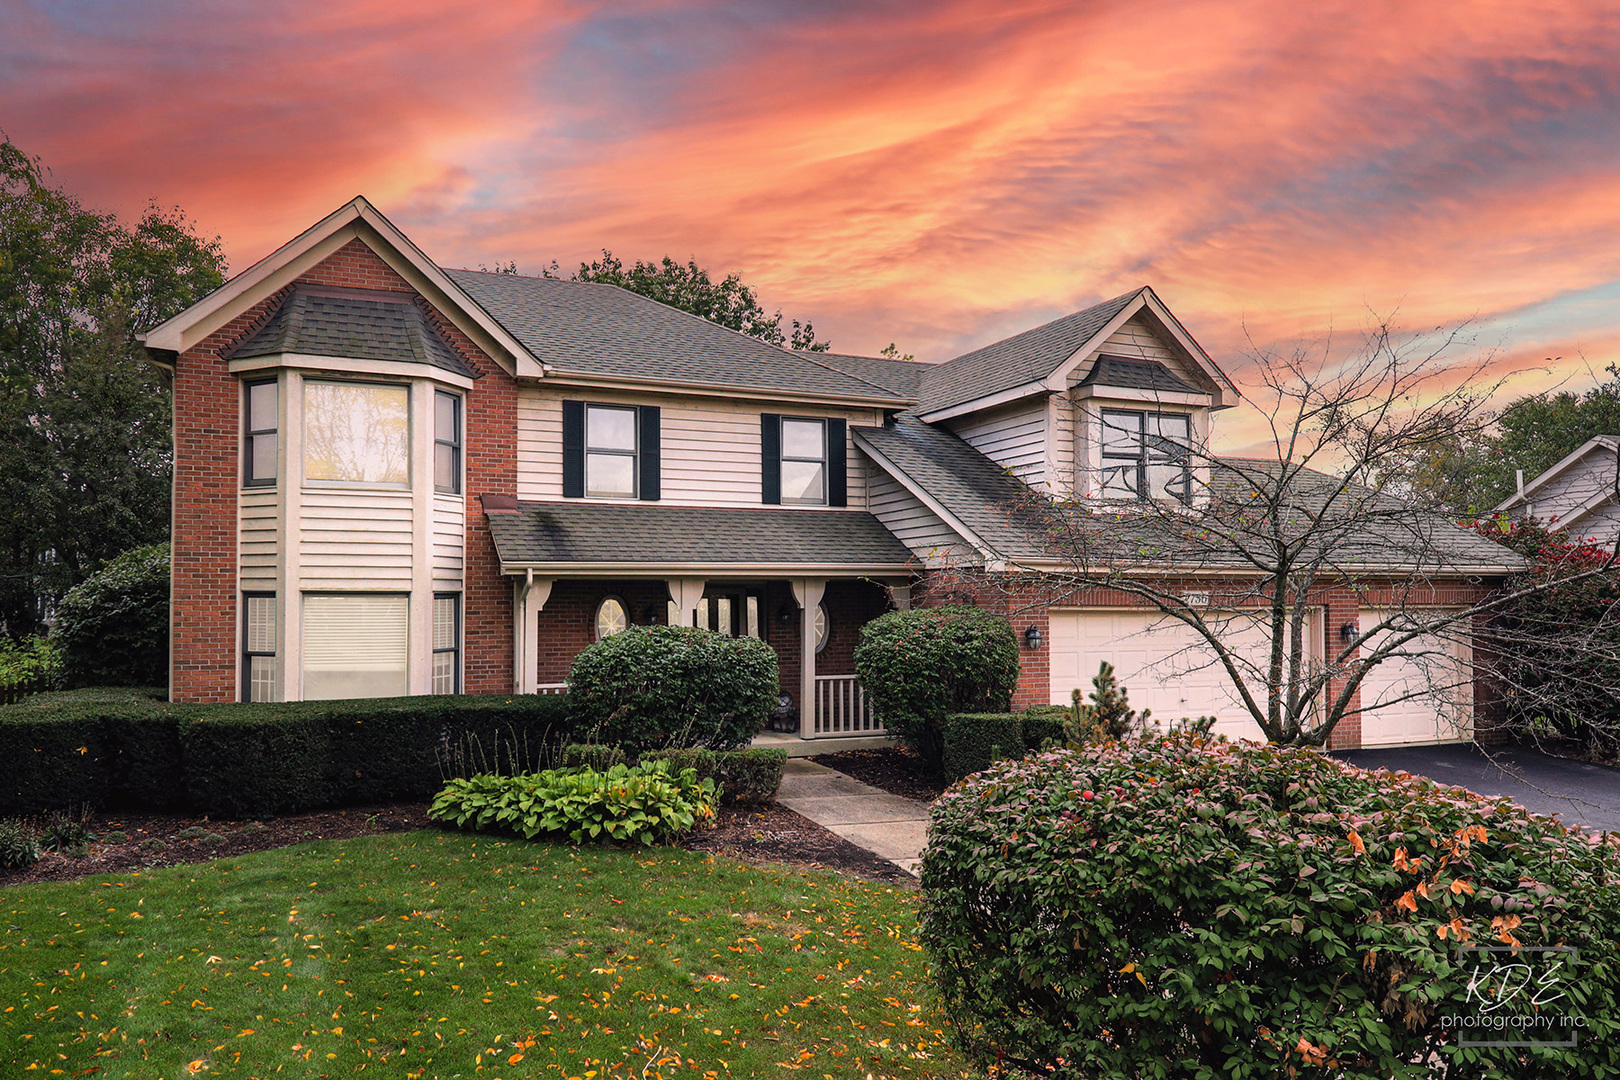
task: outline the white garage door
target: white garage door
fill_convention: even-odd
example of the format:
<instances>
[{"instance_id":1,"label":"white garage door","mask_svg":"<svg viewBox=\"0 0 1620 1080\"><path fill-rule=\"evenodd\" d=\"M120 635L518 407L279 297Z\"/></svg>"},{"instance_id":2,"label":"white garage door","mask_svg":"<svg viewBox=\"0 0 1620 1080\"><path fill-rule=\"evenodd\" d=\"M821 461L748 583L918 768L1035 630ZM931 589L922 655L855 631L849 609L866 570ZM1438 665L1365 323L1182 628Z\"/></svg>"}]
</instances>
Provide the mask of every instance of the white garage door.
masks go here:
<instances>
[{"instance_id":1,"label":"white garage door","mask_svg":"<svg viewBox=\"0 0 1620 1080\"><path fill-rule=\"evenodd\" d=\"M1423 635L1403 646L1399 652L1372 668L1361 684L1361 745L1365 747L1431 743L1464 740L1472 737L1472 677L1470 652L1466 643ZM1383 620L1386 613L1366 608L1360 613L1361 627L1368 628ZM1376 648L1383 634L1370 640L1367 647Z\"/></svg>"},{"instance_id":2,"label":"white garage door","mask_svg":"<svg viewBox=\"0 0 1620 1080\"><path fill-rule=\"evenodd\" d=\"M1051 702L1068 705L1077 686L1088 699L1101 662L1113 663L1119 684L1128 690L1133 708L1148 708L1161 726L1182 717L1217 716L1215 731L1228 737L1264 740L1262 732L1240 701L1226 671L1197 632L1178 620L1138 611L1051 611ZM1223 636L1242 655L1261 668L1265 664L1269 639L1265 627L1248 620L1230 622ZM1313 617L1305 635L1313 655L1319 655L1320 645L1316 643L1316 622ZM1250 677L1251 694L1264 693Z\"/></svg>"}]
</instances>

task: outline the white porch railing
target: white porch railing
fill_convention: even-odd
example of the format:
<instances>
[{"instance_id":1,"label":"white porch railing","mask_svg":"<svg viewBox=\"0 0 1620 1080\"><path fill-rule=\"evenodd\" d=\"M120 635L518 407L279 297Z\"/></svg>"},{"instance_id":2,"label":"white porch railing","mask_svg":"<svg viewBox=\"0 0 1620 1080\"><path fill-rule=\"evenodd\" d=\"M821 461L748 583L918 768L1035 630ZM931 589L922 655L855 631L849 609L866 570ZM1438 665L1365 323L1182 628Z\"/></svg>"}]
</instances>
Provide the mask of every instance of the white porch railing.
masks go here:
<instances>
[{"instance_id":1,"label":"white porch railing","mask_svg":"<svg viewBox=\"0 0 1620 1080\"><path fill-rule=\"evenodd\" d=\"M815 708L813 736L828 737L884 734L885 728L875 718L856 675L818 675L815 679Z\"/></svg>"},{"instance_id":2,"label":"white porch railing","mask_svg":"<svg viewBox=\"0 0 1620 1080\"><path fill-rule=\"evenodd\" d=\"M561 683L539 684L536 688L535 693L544 695L547 694L555 695L566 694L568 690L568 685L565 681Z\"/></svg>"}]
</instances>

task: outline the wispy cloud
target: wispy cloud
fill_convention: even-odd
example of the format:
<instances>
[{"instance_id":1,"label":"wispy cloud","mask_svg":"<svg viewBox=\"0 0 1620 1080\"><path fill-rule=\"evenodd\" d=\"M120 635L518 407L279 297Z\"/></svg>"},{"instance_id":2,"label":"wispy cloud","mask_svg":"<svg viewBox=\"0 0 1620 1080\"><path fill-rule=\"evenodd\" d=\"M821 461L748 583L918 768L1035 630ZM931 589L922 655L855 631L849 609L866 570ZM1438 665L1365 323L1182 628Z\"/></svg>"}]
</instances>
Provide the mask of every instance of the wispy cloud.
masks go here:
<instances>
[{"instance_id":1,"label":"wispy cloud","mask_svg":"<svg viewBox=\"0 0 1620 1080\"><path fill-rule=\"evenodd\" d=\"M1396 310L1414 327L1476 319L1506 356L1584 357L1597 370L1618 356L1620 309L1606 302L1620 280L1620 11L1605 3L1299 3L1295 0L1136 0L1130 3L674 3L455 5L429 2L34 4L0 3L0 124L91 202L132 210L148 197L185 206L245 264L359 190L385 208L432 254L450 264L575 262L606 246L625 256L691 255L718 270L740 270L773 303L810 318L842 348L872 352L890 340L934 360L1144 282L1153 284L1207 345L1235 367L1248 340L1271 346Z\"/></svg>"}]
</instances>

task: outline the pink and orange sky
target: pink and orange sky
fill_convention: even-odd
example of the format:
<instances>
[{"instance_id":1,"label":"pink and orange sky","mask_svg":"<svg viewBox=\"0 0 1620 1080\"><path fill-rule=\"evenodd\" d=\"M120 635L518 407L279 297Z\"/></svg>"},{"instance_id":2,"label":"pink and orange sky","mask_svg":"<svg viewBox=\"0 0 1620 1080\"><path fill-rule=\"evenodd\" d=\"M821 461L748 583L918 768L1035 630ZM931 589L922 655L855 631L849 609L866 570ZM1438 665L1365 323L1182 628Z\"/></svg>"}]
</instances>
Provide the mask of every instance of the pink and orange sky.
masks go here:
<instances>
[{"instance_id":1,"label":"pink and orange sky","mask_svg":"<svg viewBox=\"0 0 1620 1080\"><path fill-rule=\"evenodd\" d=\"M935 361L1137 286L1151 284L1224 366L1241 373L1248 340L1271 346L1360 330L1374 311L1416 329L1472 321L1477 349L1497 349L1503 370L1563 358L1512 383L1518 393L1562 382L1580 389L1620 356L1620 5L1601 2L1162 0L1102 3L997 2L455 3L404 0L0 1L0 128L92 207L134 215L150 200L183 208L243 268L357 193L365 194L443 265L513 262L531 274L554 258L566 269L606 247L625 258L692 257L717 272L738 270L769 306L811 321L838 351L874 353L889 342Z\"/></svg>"}]
</instances>

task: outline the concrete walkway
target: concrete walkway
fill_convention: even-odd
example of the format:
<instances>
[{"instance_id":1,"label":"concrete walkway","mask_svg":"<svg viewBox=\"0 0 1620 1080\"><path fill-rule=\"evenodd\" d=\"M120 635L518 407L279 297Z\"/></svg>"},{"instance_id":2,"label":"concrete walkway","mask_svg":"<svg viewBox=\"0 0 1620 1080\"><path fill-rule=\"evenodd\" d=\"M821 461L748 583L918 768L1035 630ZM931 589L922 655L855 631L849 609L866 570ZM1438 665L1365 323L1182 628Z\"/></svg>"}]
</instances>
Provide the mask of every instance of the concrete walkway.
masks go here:
<instances>
[{"instance_id":1,"label":"concrete walkway","mask_svg":"<svg viewBox=\"0 0 1620 1080\"><path fill-rule=\"evenodd\" d=\"M925 844L928 815L927 804L888 793L801 757L787 760L782 781L775 801L916 876L922 851Z\"/></svg>"}]
</instances>

